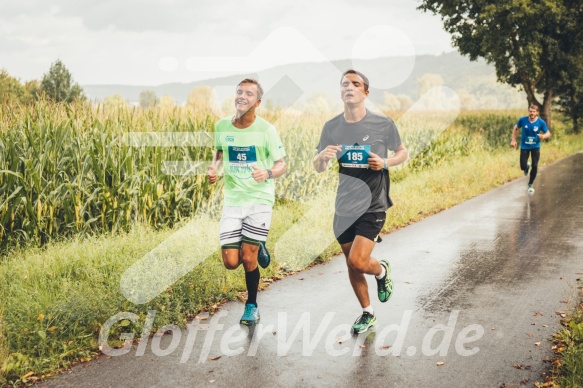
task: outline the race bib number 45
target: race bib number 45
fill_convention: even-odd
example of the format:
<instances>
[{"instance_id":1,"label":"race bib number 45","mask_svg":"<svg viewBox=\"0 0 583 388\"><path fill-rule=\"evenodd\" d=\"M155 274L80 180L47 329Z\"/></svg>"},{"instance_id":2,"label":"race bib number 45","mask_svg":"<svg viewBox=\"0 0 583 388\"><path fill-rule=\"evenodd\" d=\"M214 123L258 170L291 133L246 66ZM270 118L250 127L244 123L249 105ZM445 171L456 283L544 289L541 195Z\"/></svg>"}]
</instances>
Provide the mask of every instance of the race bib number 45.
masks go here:
<instances>
[{"instance_id":1,"label":"race bib number 45","mask_svg":"<svg viewBox=\"0 0 583 388\"><path fill-rule=\"evenodd\" d=\"M368 168L368 158L370 157L371 147L370 145L342 145L341 158L340 156L339 162L343 167L354 168Z\"/></svg>"},{"instance_id":2,"label":"race bib number 45","mask_svg":"<svg viewBox=\"0 0 583 388\"><path fill-rule=\"evenodd\" d=\"M235 167L249 167L256 164L257 160L256 148L253 144L252 146L228 146L229 165Z\"/></svg>"}]
</instances>

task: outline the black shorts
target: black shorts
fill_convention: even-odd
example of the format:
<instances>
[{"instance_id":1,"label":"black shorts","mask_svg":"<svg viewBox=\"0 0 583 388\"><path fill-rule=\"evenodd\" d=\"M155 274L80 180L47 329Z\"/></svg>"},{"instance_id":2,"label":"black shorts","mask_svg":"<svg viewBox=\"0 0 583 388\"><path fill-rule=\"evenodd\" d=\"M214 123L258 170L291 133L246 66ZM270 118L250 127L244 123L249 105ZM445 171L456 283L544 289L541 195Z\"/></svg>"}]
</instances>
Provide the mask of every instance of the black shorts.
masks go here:
<instances>
[{"instance_id":1,"label":"black shorts","mask_svg":"<svg viewBox=\"0 0 583 388\"><path fill-rule=\"evenodd\" d=\"M335 214L333 225L334 233L338 242L341 244L345 244L353 241L357 235L362 236L372 241L379 242L381 241L379 235L385 223L386 217L386 212L376 212L374 213L365 213L355 220L354 217L350 217L340 216Z\"/></svg>"}]
</instances>

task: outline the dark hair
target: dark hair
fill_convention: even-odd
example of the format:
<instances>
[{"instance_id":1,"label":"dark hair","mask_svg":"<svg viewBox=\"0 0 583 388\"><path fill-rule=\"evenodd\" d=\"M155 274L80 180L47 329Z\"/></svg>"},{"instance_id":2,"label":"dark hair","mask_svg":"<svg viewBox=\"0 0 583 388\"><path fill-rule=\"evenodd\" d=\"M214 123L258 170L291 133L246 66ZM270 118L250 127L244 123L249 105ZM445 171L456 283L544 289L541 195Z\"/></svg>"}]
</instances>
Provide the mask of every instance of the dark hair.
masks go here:
<instances>
[{"instance_id":1,"label":"dark hair","mask_svg":"<svg viewBox=\"0 0 583 388\"><path fill-rule=\"evenodd\" d=\"M246 83L253 84L257 86L258 94L258 100L261 100L264 92L263 93L263 89L260 83L255 79L249 78L245 78L247 79L243 79L237 86L237 88L243 84Z\"/></svg>"},{"instance_id":2,"label":"dark hair","mask_svg":"<svg viewBox=\"0 0 583 388\"><path fill-rule=\"evenodd\" d=\"M356 70L352 69L347 69L342 75L340 82L341 82L345 75L350 74L355 74L361 77L364 83L364 90L367 91L368 91L369 85L369 81L367 77L362 73Z\"/></svg>"}]
</instances>

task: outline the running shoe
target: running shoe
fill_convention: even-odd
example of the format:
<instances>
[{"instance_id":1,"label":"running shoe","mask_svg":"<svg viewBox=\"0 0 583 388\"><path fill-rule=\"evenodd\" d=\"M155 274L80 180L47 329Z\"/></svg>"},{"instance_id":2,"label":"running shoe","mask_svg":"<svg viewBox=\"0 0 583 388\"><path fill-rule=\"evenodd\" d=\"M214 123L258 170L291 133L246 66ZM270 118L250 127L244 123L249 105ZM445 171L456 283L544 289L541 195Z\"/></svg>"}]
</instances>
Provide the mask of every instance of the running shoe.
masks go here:
<instances>
[{"instance_id":1,"label":"running shoe","mask_svg":"<svg viewBox=\"0 0 583 388\"><path fill-rule=\"evenodd\" d=\"M377 322L376 317L372 314L365 311L361 316L359 316L352 326L352 330L354 334L360 334L366 332L370 327L374 326Z\"/></svg>"},{"instance_id":2,"label":"running shoe","mask_svg":"<svg viewBox=\"0 0 583 388\"><path fill-rule=\"evenodd\" d=\"M531 165L530 162L527 162L527 167L524 171L524 174L525 176L529 174L528 173L530 169Z\"/></svg>"},{"instance_id":3,"label":"running shoe","mask_svg":"<svg viewBox=\"0 0 583 388\"><path fill-rule=\"evenodd\" d=\"M257 324L260 319L259 311L257 306L254 304L246 304L243 316L241 317L240 324L242 324L248 326L253 326Z\"/></svg>"},{"instance_id":4,"label":"running shoe","mask_svg":"<svg viewBox=\"0 0 583 388\"><path fill-rule=\"evenodd\" d=\"M265 243L266 242L260 242L258 254L258 263L262 268L266 268L269 266L271 258L269 253L266 248Z\"/></svg>"},{"instance_id":5,"label":"running shoe","mask_svg":"<svg viewBox=\"0 0 583 388\"><path fill-rule=\"evenodd\" d=\"M389 262L385 260L381 260L379 264L385 268L386 272L384 277L380 279L375 278L377 282L378 296L380 301L384 303L389 300L392 295L393 291L393 282L391 278L391 270Z\"/></svg>"},{"instance_id":6,"label":"running shoe","mask_svg":"<svg viewBox=\"0 0 583 388\"><path fill-rule=\"evenodd\" d=\"M528 192L530 193L534 193L535 191L534 186L533 188L533 184L529 184L528 187Z\"/></svg>"}]
</instances>

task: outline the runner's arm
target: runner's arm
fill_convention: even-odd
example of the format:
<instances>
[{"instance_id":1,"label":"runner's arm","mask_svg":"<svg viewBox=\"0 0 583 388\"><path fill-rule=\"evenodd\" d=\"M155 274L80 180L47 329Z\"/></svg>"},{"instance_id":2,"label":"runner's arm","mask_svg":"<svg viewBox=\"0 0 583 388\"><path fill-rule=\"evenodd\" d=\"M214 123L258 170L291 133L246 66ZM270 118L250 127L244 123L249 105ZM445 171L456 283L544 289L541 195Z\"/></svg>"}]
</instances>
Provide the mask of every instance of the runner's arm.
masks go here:
<instances>
[{"instance_id":1,"label":"runner's arm","mask_svg":"<svg viewBox=\"0 0 583 388\"><path fill-rule=\"evenodd\" d=\"M216 150L214 153L213 160L207 171L207 177L210 183L213 184L218 180L218 171L222 164L223 158L223 151L221 150Z\"/></svg>"},{"instance_id":2,"label":"runner's arm","mask_svg":"<svg viewBox=\"0 0 583 388\"><path fill-rule=\"evenodd\" d=\"M398 147L395 153L392 157L386 159L386 163L387 169L394 166L398 165L402 163L407 159L409 155L408 152L402 143L398 146Z\"/></svg>"},{"instance_id":3,"label":"runner's arm","mask_svg":"<svg viewBox=\"0 0 583 388\"><path fill-rule=\"evenodd\" d=\"M271 178L268 171L269 170L261 170L256 165L252 166L253 170L252 175L253 179L257 182L262 182L268 179L273 179L277 178L281 176L286 172L287 168L283 158L281 158L275 162L273 166L270 170L271 170Z\"/></svg>"},{"instance_id":4,"label":"runner's arm","mask_svg":"<svg viewBox=\"0 0 583 388\"><path fill-rule=\"evenodd\" d=\"M336 157L336 153L341 150L342 147L339 145L333 146L335 145L330 145L316 155L313 160L313 165L316 171L320 173L327 169L329 160Z\"/></svg>"},{"instance_id":5,"label":"runner's arm","mask_svg":"<svg viewBox=\"0 0 583 388\"><path fill-rule=\"evenodd\" d=\"M542 140L549 139L551 136L550 130L546 130L548 131L542 134L538 134L538 137Z\"/></svg>"},{"instance_id":6,"label":"runner's arm","mask_svg":"<svg viewBox=\"0 0 583 388\"><path fill-rule=\"evenodd\" d=\"M517 144L516 140L516 136L518 131L518 127L515 125L512 132L511 145L511 147L516 148Z\"/></svg>"},{"instance_id":7,"label":"runner's arm","mask_svg":"<svg viewBox=\"0 0 583 388\"><path fill-rule=\"evenodd\" d=\"M284 175L287 170L287 166L285 163L284 158L282 158L276 161L271 169L272 173L272 178L274 179Z\"/></svg>"}]
</instances>

